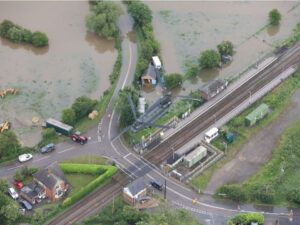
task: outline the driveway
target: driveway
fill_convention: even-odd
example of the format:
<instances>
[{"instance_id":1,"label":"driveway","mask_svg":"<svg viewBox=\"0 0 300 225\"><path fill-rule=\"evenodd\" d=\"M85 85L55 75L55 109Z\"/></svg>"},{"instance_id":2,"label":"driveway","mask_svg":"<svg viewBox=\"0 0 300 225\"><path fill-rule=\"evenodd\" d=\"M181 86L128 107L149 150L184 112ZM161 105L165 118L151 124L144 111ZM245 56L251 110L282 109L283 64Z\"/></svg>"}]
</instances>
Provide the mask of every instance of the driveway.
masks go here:
<instances>
[{"instance_id":1,"label":"driveway","mask_svg":"<svg viewBox=\"0 0 300 225\"><path fill-rule=\"evenodd\" d=\"M297 90L293 96L289 105L277 120L273 122L266 127L259 131L249 142L245 144L234 159L226 164L215 173L206 188L205 192L210 194L214 194L217 189L225 184L240 183L244 181L252 175L254 174L271 158L272 152L278 144L281 135L284 131L287 128L300 118L300 90Z\"/></svg>"}]
</instances>

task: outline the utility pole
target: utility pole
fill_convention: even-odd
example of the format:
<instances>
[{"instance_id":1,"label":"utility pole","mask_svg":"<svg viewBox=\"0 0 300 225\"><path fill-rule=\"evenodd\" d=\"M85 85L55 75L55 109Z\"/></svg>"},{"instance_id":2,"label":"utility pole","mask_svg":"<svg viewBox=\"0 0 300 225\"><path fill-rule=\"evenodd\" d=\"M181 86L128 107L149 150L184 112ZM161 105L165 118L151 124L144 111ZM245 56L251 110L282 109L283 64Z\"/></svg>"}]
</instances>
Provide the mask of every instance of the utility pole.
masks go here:
<instances>
[{"instance_id":1,"label":"utility pole","mask_svg":"<svg viewBox=\"0 0 300 225\"><path fill-rule=\"evenodd\" d=\"M164 200L166 200L166 196L167 186L166 178L165 180L165 184L164 195Z\"/></svg>"},{"instance_id":2,"label":"utility pole","mask_svg":"<svg viewBox=\"0 0 300 225\"><path fill-rule=\"evenodd\" d=\"M114 212L114 193L113 195L113 202L112 211L112 215Z\"/></svg>"}]
</instances>

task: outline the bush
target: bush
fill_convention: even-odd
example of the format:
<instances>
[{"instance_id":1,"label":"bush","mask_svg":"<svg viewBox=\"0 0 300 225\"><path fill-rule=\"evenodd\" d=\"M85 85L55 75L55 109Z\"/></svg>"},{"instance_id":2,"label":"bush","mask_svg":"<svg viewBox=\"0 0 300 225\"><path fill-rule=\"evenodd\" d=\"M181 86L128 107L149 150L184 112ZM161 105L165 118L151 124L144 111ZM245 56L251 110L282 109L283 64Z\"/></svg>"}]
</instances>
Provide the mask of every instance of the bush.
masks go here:
<instances>
[{"instance_id":1,"label":"bush","mask_svg":"<svg viewBox=\"0 0 300 225\"><path fill-rule=\"evenodd\" d=\"M152 13L149 7L145 4L139 1L131 1L130 5L129 3L128 6L128 10L135 22L135 25L138 26L142 27L146 25L147 24L151 23L152 19Z\"/></svg>"},{"instance_id":2,"label":"bush","mask_svg":"<svg viewBox=\"0 0 300 225\"><path fill-rule=\"evenodd\" d=\"M13 42L19 43L23 42L26 43L30 43L37 47L40 47L48 45L48 37L43 33L38 31L33 33L30 30L26 29L7 20L4 20L0 25L0 36L8 39L12 41Z\"/></svg>"},{"instance_id":3,"label":"bush","mask_svg":"<svg viewBox=\"0 0 300 225\"><path fill-rule=\"evenodd\" d=\"M215 68L219 66L220 64L220 59L221 61L220 54L218 52L212 49L210 49L203 52L199 59L199 63L202 68Z\"/></svg>"},{"instance_id":4,"label":"bush","mask_svg":"<svg viewBox=\"0 0 300 225\"><path fill-rule=\"evenodd\" d=\"M32 34L32 38L31 40L33 45L37 47L41 47L49 45L48 44L48 38L46 34L41 32L35 32Z\"/></svg>"},{"instance_id":5,"label":"bush","mask_svg":"<svg viewBox=\"0 0 300 225\"><path fill-rule=\"evenodd\" d=\"M55 137L56 137L56 132L54 128L47 128L43 130L42 134L42 138L45 139L51 139Z\"/></svg>"},{"instance_id":6,"label":"bush","mask_svg":"<svg viewBox=\"0 0 300 225\"><path fill-rule=\"evenodd\" d=\"M300 204L300 189L299 187L294 189L293 189L289 191L288 191L287 195L287 199L292 202L299 204Z\"/></svg>"},{"instance_id":7,"label":"bush","mask_svg":"<svg viewBox=\"0 0 300 225\"><path fill-rule=\"evenodd\" d=\"M250 195L251 199L262 202L263 203L267 203L269 204L273 202L274 201L275 193L274 187L271 185L267 185L263 186L255 186L251 188Z\"/></svg>"},{"instance_id":8,"label":"bush","mask_svg":"<svg viewBox=\"0 0 300 225\"><path fill-rule=\"evenodd\" d=\"M229 41L224 41L218 45L217 46L218 51L220 55L228 55L232 56L233 54L233 44Z\"/></svg>"},{"instance_id":9,"label":"bush","mask_svg":"<svg viewBox=\"0 0 300 225\"><path fill-rule=\"evenodd\" d=\"M0 134L0 157L1 161L7 159L5 160L10 159L15 157L21 153L21 146L17 137L14 132L10 131L8 131Z\"/></svg>"},{"instance_id":10,"label":"bush","mask_svg":"<svg viewBox=\"0 0 300 225\"><path fill-rule=\"evenodd\" d=\"M107 180L111 178L117 171L117 168L112 166L103 166L105 165L98 167L100 168L107 168L104 174L101 175L97 178L88 184L79 191L70 197L66 198L63 203L63 207L64 205L65 207L71 205L94 190L96 188L102 184ZM65 173L64 169L68 170L69 171L73 171L73 172L77 171L77 168L73 167L72 168L69 164L68 166L65 164L60 164L61 168ZM79 169L82 170L86 170L81 168L84 168L81 163ZM87 166L85 167L91 166L88 164L84 164ZM98 166L100 165L95 165Z\"/></svg>"},{"instance_id":11,"label":"bush","mask_svg":"<svg viewBox=\"0 0 300 225\"><path fill-rule=\"evenodd\" d=\"M250 213L246 214L239 214L230 219L227 223L229 225L249 225L253 222L255 222L259 224L259 225L263 225L264 223L264 216L260 213Z\"/></svg>"},{"instance_id":12,"label":"bush","mask_svg":"<svg viewBox=\"0 0 300 225\"><path fill-rule=\"evenodd\" d=\"M62 122L63 122L70 125L74 125L76 122L76 116L74 110L72 108L68 108L68 109L63 110L62 115Z\"/></svg>"},{"instance_id":13,"label":"bush","mask_svg":"<svg viewBox=\"0 0 300 225\"><path fill-rule=\"evenodd\" d=\"M74 103L73 103L71 108L74 110L76 117L76 121L78 121L84 117L85 117L91 112L92 112L97 103L97 101L95 100L93 100L85 96L84 96L77 98Z\"/></svg>"},{"instance_id":14,"label":"bush","mask_svg":"<svg viewBox=\"0 0 300 225\"><path fill-rule=\"evenodd\" d=\"M189 67L186 73L186 77L190 79L194 78L198 76L200 71L199 68L199 66L195 65L193 65Z\"/></svg>"},{"instance_id":15,"label":"bush","mask_svg":"<svg viewBox=\"0 0 300 225\"><path fill-rule=\"evenodd\" d=\"M217 195L225 194L227 199L228 198L231 199L235 201L245 201L247 200L247 196L246 194L241 187L234 185L225 185L223 186L217 190Z\"/></svg>"},{"instance_id":16,"label":"bush","mask_svg":"<svg viewBox=\"0 0 300 225\"><path fill-rule=\"evenodd\" d=\"M271 25L278 25L281 19L281 15L279 11L276 9L274 9L270 11L269 14L269 20Z\"/></svg>"},{"instance_id":17,"label":"bush","mask_svg":"<svg viewBox=\"0 0 300 225\"><path fill-rule=\"evenodd\" d=\"M181 86L183 80L183 76L182 75L177 73L172 73L174 74L170 74L164 77L165 79L165 84L167 89L173 89L177 87Z\"/></svg>"}]
</instances>

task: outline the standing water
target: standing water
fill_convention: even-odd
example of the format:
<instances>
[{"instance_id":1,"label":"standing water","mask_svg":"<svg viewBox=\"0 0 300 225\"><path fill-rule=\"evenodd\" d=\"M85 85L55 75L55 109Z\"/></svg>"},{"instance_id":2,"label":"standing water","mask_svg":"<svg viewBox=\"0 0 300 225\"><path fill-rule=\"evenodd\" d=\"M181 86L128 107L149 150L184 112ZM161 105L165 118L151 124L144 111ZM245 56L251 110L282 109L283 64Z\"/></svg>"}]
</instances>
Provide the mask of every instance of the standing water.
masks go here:
<instances>
[{"instance_id":1,"label":"standing water","mask_svg":"<svg viewBox=\"0 0 300 225\"><path fill-rule=\"evenodd\" d=\"M0 90L12 87L18 89L18 95L0 99L0 121L5 120L12 122L13 129L26 145L35 145L40 140L40 129L31 127L31 121L34 116L44 119L51 117L60 119L61 111L69 107L77 97L85 95L98 100L103 92L110 87L109 75L112 70L117 54L114 48L114 41L101 39L87 32L85 26L85 18L89 13L89 5L87 1L61 2L57 1L39 2L19 2L0 2L0 22L6 19L32 31L40 31L46 33L49 39L49 47L41 48L36 48L29 45L16 44L4 39L0 39Z\"/></svg>"}]
</instances>

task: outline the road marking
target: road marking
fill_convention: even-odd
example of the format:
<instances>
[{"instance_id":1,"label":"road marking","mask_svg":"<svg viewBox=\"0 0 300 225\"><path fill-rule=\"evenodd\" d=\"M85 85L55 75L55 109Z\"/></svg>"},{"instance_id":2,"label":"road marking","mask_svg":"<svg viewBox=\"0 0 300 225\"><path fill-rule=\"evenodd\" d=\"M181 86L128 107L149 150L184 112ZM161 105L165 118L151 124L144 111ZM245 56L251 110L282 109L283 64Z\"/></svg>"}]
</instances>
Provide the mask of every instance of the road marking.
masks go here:
<instances>
[{"instance_id":1,"label":"road marking","mask_svg":"<svg viewBox=\"0 0 300 225\"><path fill-rule=\"evenodd\" d=\"M129 50L129 59L128 68L126 73L125 78L122 85L121 90L123 89L126 83L129 73L129 72L131 65L132 61L131 63L132 53L132 51L129 40L128 42Z\"/></svg>"},{"instance_id":2,"label":"road marking","mask_svg":"<svg viewBox=\"0 0 300 225\"><path fill-rule=\"evenodd\" d=\"M50 157L50 155L42 158L40 158L36 160L32 160L35 162L43 160Z\"/></svg>"},{"instance_id":3,"label":"road marking","mask_svg":"<svg viewBox=\"0 0 300 225\"><path fill-rule=\"evenodd\" d=\"M8 171L11 170L18 168L23 166L24 165L21 165L7 169Z\"/></svg>"},{"instance_id":4,"label":"road marking","mask_svg":"<svg viewBox=\"0 0 300 225\"><path fill-rule=\"evenodd\" d=\"M68 148L62 151L58 152L58 154L60 154L70 150L74 148L75 147L71 147L69 148Z\"/></svg>"},{"instance_id":5,"label":"road marking","mask_svg":"<svg viewBox=\"0 0 300 225\"><path fill-rule=\"evenodd\" d=\"M132 154L130 152L123 157L125 158L127 157Z\"/></svg>"}]
</instances>

